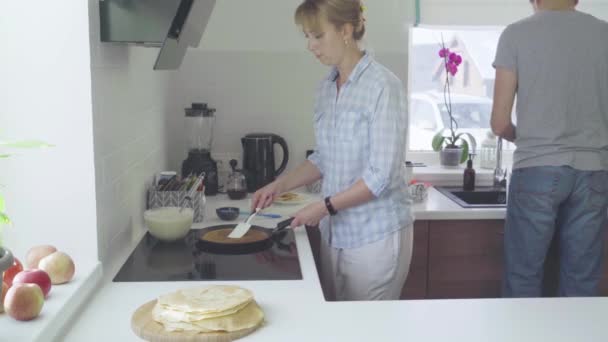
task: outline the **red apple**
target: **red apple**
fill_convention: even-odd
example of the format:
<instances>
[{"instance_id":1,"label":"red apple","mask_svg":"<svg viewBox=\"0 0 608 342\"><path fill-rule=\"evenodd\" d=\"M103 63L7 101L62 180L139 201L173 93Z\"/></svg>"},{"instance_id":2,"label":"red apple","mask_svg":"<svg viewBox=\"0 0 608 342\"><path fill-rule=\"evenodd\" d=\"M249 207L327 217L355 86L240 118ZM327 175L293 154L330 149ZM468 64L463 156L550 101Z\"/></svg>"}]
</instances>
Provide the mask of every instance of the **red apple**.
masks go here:
<instances>
[{"instance_id":1,"label":"red apple","mask_svg":"<svg viewBox=\"0 0 608 342\"><path fill-rule=\"evenodd\" d=\"M34 269L32 270L25 270L20 272L14 277L13 282L13 286L16 284L31 283L36 284L40 287L43 292L45 299L51 289L51 280L49 276L45 271L38 269Z\"/></svg>"},{"instance_id":2,"label":"red apple","mask_svg":"<svg viewBox=\"0 0 608 342\"><path fill-rule=\"evenodd\" d=\"M39 315L43 306L44 300L44 296L40 287L35 284L15 284L9 288L9 289L4 300L4 307L9 316L17 320L24 321L31 320Z\"/></svg>"},{"instance_id":3,"label":"red apple","mask_svg":"<svg viewBox=\"0 0 608 342\"><path fill-rule=\"evenodd\" d=\"M0 294L0 313L4 312L3 304L6 293L8 290L9 286L4 282L2 282L2 288Z\"/></svg>"},{"instance_id":4,"label":"red apple","mask_svg":"<svg viewBox=\"0 0 608 342\"><path fill-rule=\"evenodd\" d=\"M39 263L39 269L43 270L48 273L51 279L53 285L66 283L71 280L74 274L75 270L75 266L70 256L65 253L57 251L41 259Z\"/></svg>"},{"instance_id":5,"label":"red apple","mask_svg":"<svg viewBox=\"0 0 608 342\"><path fill-rule=\"evenodd\" d=\"M27 253L25 263L28 269L37 269L39 261L46 256L53 253L57 251L55 247L51 245L40 245L30 248Z\"/></svg>"},{"instance_id":6,"label":"red apple","mask_svg":"<svg viewBox=\"0 0 608 342\"><path fill-rule=\"evenodd\" d=\"M3 281L10 287L11 287L13 279L15 275L23 270L23 267L20 261L15 257L14 258L13 265L7 269L4 273L4 276Z\"/></svg>"}]
</instances>

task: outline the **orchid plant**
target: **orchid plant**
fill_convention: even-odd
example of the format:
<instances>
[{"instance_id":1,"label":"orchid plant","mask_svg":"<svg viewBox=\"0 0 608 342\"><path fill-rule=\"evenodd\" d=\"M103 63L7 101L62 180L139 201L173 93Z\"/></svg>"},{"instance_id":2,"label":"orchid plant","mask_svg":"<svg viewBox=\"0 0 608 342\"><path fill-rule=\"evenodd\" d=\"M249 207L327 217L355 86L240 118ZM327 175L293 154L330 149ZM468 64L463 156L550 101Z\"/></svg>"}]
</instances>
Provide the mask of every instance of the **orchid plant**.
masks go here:
<instances>
[{"instance_id":1,"label":"orchid plant","mask_svg":"<svg viewBox=\"0 0 608 342\"><path fill-rule=\"evenodd\" d=\"M40 141L34 140L29 140L25 141L16 141L12 142L4 141L0 141L0 149L26 148L30 148L51 147L52 145ZM9 217L6 212L5 199L0 191L0 247L4 246L3 245L2 234L2 230L5 225L10 225L11 221ZM5 159L15 154L0 151L0 159Z\"/></svg>"},{"instance_id":2,"label":"orchid plant","mask_svg":"<svg viewBox=\"0 0 608 342\"><path fill-rule=\"evenodd\" d=\"M434 151L439 151L443 148L451 149L462 148L460 159L460 163L466 162L470 150L475 150L476 146L476 142L473 136L469 133L462 132L457 134L458 124L452 114L452 109L450 83L450 75L452 78L458 73L458 68L463 61L462 56L446 48L443 39L438 55L442 60L445 71L445 79L443 92L444 96L444 102L450 121L450 125L448 135L445 128L436 133L432 141L432 147ZM469 140L468 142L465 138L465 135Z\"/></svg>"}]
</instances>

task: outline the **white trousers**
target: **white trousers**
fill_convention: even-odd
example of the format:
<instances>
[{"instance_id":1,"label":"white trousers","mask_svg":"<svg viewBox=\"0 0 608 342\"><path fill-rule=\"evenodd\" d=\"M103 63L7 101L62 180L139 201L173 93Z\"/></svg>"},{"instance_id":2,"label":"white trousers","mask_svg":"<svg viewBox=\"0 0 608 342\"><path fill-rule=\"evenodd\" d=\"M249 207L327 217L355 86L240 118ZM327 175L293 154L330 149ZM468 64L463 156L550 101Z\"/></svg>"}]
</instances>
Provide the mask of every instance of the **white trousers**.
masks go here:
<instances>
[{"instance_id":1,"label":"white trousers","mask_svg":"<svg viewBox=\"0 0 608 342\"><path fill-rule=\"evenodd\" d=\"M384 239L358 248L347 249L330 247L326 239L322 238L320 251L321 265L321 279L326 300L350 301L365 300L398 300L407 277L412 256L413 244L413 224L388 236Z\"/></svg>"}]
</instances>

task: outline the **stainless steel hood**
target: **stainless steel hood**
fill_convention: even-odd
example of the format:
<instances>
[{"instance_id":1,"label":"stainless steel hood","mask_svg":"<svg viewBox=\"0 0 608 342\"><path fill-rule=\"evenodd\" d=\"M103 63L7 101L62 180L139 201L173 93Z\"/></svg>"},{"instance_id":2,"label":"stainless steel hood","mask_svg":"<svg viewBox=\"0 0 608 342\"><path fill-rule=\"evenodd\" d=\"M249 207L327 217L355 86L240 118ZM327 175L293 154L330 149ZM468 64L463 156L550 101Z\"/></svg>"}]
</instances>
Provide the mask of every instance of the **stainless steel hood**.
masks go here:
<instances>
[{"instance_id":1,"label":"stainless steel hood","mask_svg":"<svg viewBox=\"0 0 608 342\"><path fill-rule=\"evenodd\" d=\"M102 42L137 44L149 47L160 47L160 51L154 66L154 70L166 70L177 69L180 65L188 47L198 47L200 41L214 7L216 0L99 0L100 20L100 34Z\"/></svg>"}]
</instances>

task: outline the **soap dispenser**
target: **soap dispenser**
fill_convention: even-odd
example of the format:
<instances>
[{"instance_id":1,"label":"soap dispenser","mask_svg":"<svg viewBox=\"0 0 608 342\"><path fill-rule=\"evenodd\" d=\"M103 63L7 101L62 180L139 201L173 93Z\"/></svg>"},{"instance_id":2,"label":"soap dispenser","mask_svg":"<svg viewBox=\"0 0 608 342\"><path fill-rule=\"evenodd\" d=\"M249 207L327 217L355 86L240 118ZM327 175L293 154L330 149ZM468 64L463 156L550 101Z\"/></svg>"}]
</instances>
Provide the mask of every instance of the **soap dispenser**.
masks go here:
<instances>
[{"instance_id":1,"label":"soap dispenser","mask_svg":"<svg viewBox=\"0 0 608 342\"><path fill-rule=\"evenodd\" d=\"M463 184L463 190L466 191L474 191L475 187L475 170L473 167L472 154L469 154L469 158L467 161L467 166L465 170L464 169Z\"/></svg>"}]
</instances>

